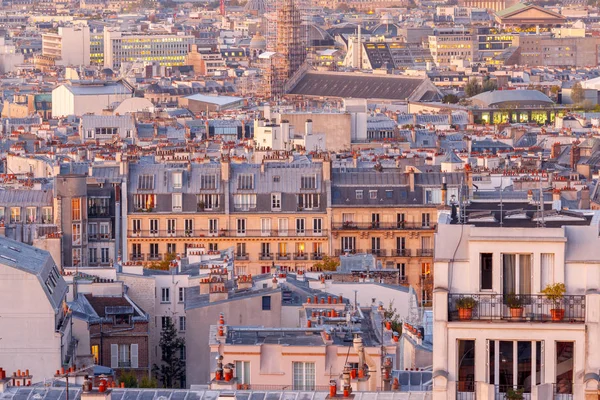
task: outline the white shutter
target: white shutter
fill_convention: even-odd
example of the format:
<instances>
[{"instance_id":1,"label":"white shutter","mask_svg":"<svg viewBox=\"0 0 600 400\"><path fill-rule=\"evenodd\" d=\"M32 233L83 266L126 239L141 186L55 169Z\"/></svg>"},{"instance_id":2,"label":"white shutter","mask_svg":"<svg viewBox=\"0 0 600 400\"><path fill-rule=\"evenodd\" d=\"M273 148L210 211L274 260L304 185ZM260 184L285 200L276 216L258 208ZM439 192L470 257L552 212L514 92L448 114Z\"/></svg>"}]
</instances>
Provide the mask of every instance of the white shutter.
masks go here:
<instances>
[{"instance_id":1,"label":"white shutter","mask_svg":"<svg viewBox=\"0 0 600 400\"><path fill-rule=\"evenodd\" d=\"M118 368L118 363L119 359L118 355L118 344L111 344L111 368L116 369L114 368Z\"/></svg>"},{"instance_id":2,"label":"white shutter","mask_svg":"<svg viewBox=\"0 0 600 400\"><path fill-rule=\"evenodd\" d=\"M138 344L131 344L131 368L138 368L138 362L139 364L138 357Z\"/></svg>"}]
</instances>

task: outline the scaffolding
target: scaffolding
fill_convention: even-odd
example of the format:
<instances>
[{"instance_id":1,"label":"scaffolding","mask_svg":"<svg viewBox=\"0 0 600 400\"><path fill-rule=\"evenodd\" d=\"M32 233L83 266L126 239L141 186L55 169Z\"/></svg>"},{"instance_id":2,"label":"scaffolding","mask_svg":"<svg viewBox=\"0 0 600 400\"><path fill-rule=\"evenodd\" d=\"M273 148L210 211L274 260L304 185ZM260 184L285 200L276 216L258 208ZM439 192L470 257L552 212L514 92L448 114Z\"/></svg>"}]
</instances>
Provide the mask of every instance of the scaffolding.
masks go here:
<instances>
[{"instance_id":1,"label":"scaffolding","mask_svg":"<svg viewBox=\"0 0 600 400\"><path fill-rule=\"evenodd\" d=\"M302 23L300 10L296 5L294 0L285 0L278 2L277 11L277 31L276 52L283 56L282 73L285 79L289 78L298 70L305 60L306 56L306 45L302 34L301 23Z\"/></svg>"}]
</instances>

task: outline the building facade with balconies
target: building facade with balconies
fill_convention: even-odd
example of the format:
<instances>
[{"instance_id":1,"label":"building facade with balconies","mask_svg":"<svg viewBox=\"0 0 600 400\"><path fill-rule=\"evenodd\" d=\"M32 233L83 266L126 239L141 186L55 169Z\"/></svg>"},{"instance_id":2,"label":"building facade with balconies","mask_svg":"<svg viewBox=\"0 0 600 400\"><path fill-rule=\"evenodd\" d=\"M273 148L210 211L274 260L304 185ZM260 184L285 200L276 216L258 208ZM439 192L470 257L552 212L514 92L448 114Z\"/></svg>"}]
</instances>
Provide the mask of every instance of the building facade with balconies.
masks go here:
<instances>
[{"instance_id":1,"label":"building facade with balconies","mask_svg":"<svg viewBox=\"0 0 600 400\"><path fill-rule=\"evenodd\" d=\"M295 164L268 162L261 164L236 164L224 159L221 163L205 163L171 162L162 164L141 162L130 164L127 225L128 229L128 260L152 264L186 252L189 245L202 246L213 252L234 246L237 274L254 274L270 272L275 262L284 270L307 270L328 251L327 187L329 180L320 161Z\"/></svg>"},{"instance_id":2,"label":"building facade with balconies","mask_svg":"<svg viewBox=\"0 0 600 400\"><path fill-rule=\"evenodd\" d=\"M331 243L332 255L371 253L380 260L384 268L398 270L400 283L415 287L422 301L427 303L430 299L434 236L436 228L438 207L449 204L453 195L457 197L463 173L426 173L405 172L395 169L385 169L381 171L363 168L334 169L332 176Z\"/></svg>"},{"instance_id":3,"label":"building facade with balconies","mask_svg":"<svg viewBox=\"0 0 600 400\"><path fill-rule=\"evenodd\" d=\"M504 227L486 220L485 226L440 224L436 237L434 279L434 332L433 391L434 399L498 399L512 392L522 393L524 399L580 399L597 398L598 386L600 324L597 316L600 309L599 278L600 255L597 223L570 214L549 216L541 220L547 227L537 227L539 217L536 213L532 219L505 217ZM553 284L564 284L565 294L548 295L543 290Z\"/></svg>"}]
</instances>

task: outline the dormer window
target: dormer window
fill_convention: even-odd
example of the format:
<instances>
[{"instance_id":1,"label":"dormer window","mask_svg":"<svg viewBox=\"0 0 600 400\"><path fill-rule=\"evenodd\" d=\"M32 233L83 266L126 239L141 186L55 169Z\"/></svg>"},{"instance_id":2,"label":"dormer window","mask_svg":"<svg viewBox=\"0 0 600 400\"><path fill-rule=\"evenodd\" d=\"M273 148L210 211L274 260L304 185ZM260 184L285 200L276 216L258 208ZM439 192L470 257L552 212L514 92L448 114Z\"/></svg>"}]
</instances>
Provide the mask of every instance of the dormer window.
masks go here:
<instances>
[{"instance_id":1,"label":"dormer window","mask_svg":"<svg viewBox=\"0 0 600 400\"><path fill-rule=\"evenodd\" d=\"M143 190L153 190L154 188L154 175L150 175L144 174L145 175L140 175L138 179L138 189Z\"/></svg>"},{"instance_id":2,"label":"dormer window","mask_svg":"<svg viewBox=\"0 0 600 400\"><path fill-rule=\"evenodd\" d=\"M250 190L254 189L254 175L250 174L242 174L238 176L238 189L243 190Z\"/></svg>"}]
</instances>

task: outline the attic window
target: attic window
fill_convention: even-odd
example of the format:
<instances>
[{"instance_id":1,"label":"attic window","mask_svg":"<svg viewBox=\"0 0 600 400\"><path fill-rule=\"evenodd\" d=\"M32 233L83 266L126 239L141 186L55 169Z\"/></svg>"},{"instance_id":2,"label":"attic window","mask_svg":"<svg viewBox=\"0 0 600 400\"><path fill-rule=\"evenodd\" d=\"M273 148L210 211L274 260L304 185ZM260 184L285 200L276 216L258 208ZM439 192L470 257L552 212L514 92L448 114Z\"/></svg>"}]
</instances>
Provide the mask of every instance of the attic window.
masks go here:
<instances>
[{"instance_id":1,"label":"attic window","mask_svg":"<svg viewBox=\"0 0 600 400\"><path fill-rule=\"evenodd\" d=\"M273 182L275 183L279 183L280 181L280 176L273 176Z\"/></svg>"},{"instance_id":2,"label":"attic window","mask_svg":"<svg viewBox=\"0 0 600 400\"><path fill-rule=\"evenodd\" d=\"M301 189L316 189L316 176L314 175L306 175L301 177Z\"/></svg>"},{"instance_id":3,"label":"attic window","mask_svg":"<svg viewBox=\"0 0 600 400\"><path fill-rule=\"evenodd\" d=\"M242 174L238 176L238 189L245 190L250 190L254 189L254 176L251 174Z\"/></svg>"},{"instance_id":4,"label":"attic window","mask_svg":"<svg viewBox=\"0 0 600 400\"><path fill-rule=\"evenodd\" d=\"M216 175L201 175L200 179L201 189L203 190L207 190L216 189L216 184L217 180L216 179Z\"/></svg>"},{"instance_id":5,"label":"attic window","mask_svg":"<svg viewBox=\"0 0 600 400\"><path fill-rule=\"evenodd\" d=\"M154 188L154 175L141 175L139 176L138 185L138 189L143 190L153 190Z\"/></svg>"}]
</instances>

